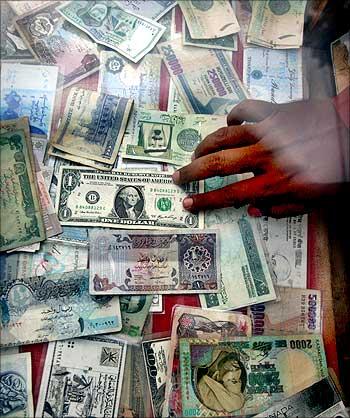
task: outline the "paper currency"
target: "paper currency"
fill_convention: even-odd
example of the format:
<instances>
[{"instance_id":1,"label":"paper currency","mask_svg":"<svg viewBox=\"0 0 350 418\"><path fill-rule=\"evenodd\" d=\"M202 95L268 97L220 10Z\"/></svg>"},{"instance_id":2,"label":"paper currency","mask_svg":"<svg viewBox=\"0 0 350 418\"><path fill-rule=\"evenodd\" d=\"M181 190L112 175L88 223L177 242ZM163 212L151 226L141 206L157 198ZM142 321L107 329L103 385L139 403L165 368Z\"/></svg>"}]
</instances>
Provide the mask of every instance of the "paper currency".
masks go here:
<instances>
[{"instance_id":1,"label":"paper currency","mask_svg":"<svg viewBox=\"0 0 350 418\"><path fill-rule=\"evenodd\" d=\"M333 70L335 78L336 90L337 94L349 86L350 82L349 78L350 70L350 32L348 32L335 41L331 45L331 49L333 66Z\"/></svg>"},{"instance_id":2,"label":"paper currency","mask_svg":"<svg viewBox=\"0 0 350 418\"><path fill-rule=\"evenodd\" d=\"M188 111L184 102L175 85L175 84L171 78L170 81L169 86L168 103L167 112L178 113L188 113Z\"/></svg>"},{"instance_id":3,"label":"paper currency","mask_svg":"<svg viewBox=\"0 0 350 418\"><path fill-rule=\"evenodd\" d=\"M233 106L248 97L246 91L239 79L225 51L215 50L210 50L182 45L181 39L176 39L172 41L159 44L157 47L178 90L189 112L193 113L208 114L228 114Z\"/></svg>"},{"instance_id":4,"label":"paper currency","mask_svg":"<svg viewBox=\"0 0 350 418\"><path fill-rule=\"evenodd\" d=\"M128 344L125 365L119 409L118 417L152 417L150 396L148 388L146 384L147 376L143 358L142 349L140 345Z\"/></svg>"},{"instance_id":5,"label":"paper currency","mask_svg":"<svg viewBox=\"0 0 350 418\"><path fill-rule=\"evenodd\" d=\"M16 15L7 2L2 1L0 4L1 9L0 18L1 31L0 46L0 53L1 61L24 60L35 60L33 55L27 48L13 24L13 21Z\"/></svg>"},{"instance_id":6,"label":"paper currency","mask_svg":"<svg viewBox=\"0 0 350 418\"><path fill-rule=\"evenodd\" d=\"M163 411L165 400L165 387L168 374L168 358L171 341L168 337L164 339L158 339L150 341L146 341L142 342L142 349L147 372L147 379L149 388L151 395L153 415L154 417L159 418L163 416Z\"/></svg>"},{"instance_id":7,"label":"paper currency","mask_svg":"<svg viewBox=\"0 0 350 418\"><path fill-rule=\"evenodd\" d=\"M40 165L41 170L43 174L45 178L45 174L44 171L48 169L44 165L43 167L45 157L46 149L48 141L47 138L41 137L31 136L31 140L33 149L33 152L37 160ZM49 186L46 187L49 188Z\"/></svg>"},{"instance_id":8,"label":"paper currency","mask_svg":"<svg viewBox=\"0 0 350 418\"><path fill-rule=\"evenodd\" d=\"M301 50L273 50L260 47L244 48L243 81L252 99L268 101L272 103L285 103L303 99L302 53Z\"/></svg>"},{"instance_id":9,"label":"paper currency","mask_svg":"<svg viewBox=\"0 0 350 418\"><path fill-rule=\"evenodd\" d=\"M33 158L31 154L31 144L26 141L26 137L23 130L19 130L0 134L1 163L0 168L1 191L2 196L0 210L0 217L2 221L2 225L0 239L0 250L3 251L39 242L46 238L37 189L36 189L31 161Z\"/></svg>"},{"instance_id":10,"label":"paper currency","mask_svg":"<svg viewBox=\"0 0 350 418\"><path fill-rule=\"evenodd\" d=\"M6 251L7 254L10 254L16 252L26 252L33 253L39 250L40 248L40 242L38 243L32 244L27 246L19 247L16 248L11 250Z\"/></svg>"},{"instance_id":11,"label":"paper currency","mask_svg":"<svg viewBox=\"0 0 350 418\"><path fill-rule=\"evenodd\" d=\"M236 34L232 35L228 35L223 37L218 38L202 39L198 39L192 38L184 19L183 18L182 29L182 37L183 45L193 46L205 48L219 49L223 50L234 51L238 51L238 42Z\"/></svg>"},{"instance_id":12,"label":"paper currency","mask_svg":"<svg viewBox=\"0 0 350 418\"><path fill-rule=\"evenodd\" d=\"M50 1L44 3L42 7L31 10L29 14L21 17L16 20L16 27L30 49L40 62L44 64L54 64L58 66L59 72L59 87L66 87L81 80L97 71L100 64L98 47L92 40L73 25L65 20L56 9L60 2Z\"/></svg>"},{"instance_id":13,"label":"paper currency","mask_svg":"<svg viewBox=\"0 0 350 418\"><path fill-rule=\"evenodd\" d=\"M192 339L180 339L181 384L183 409L183 416L204 416L209 417L228 416L242 416L260 413L272 405L304 389L328 375L325 354L321 336L315 335L281 336L241 338L235 338L230 341L216 342L212 340Z\"/></svg>"},{"instance_id":14,"label":"paper currency","mask_svg":"<svg viewBox=\"0 0 350 418\"><path fill-rule=\"evenodd\" d=\"M130 337L141 337L143 328L145 324L152 302L152 295L136 295L132 296L124 295L119 298L121 311L122 324L122 328L121 333L129 336Z\"/></svg>"},{"instance_id":15,"label":"paper currency","mask_svg":"<svg viewBox=\"0 0 350 418\"><path fill-rule=\"evenodd\" d=\"M191 183L182 188L173 184L171 174L151 171L147 172L114 172L110 174L105 174L94 170L78 167L61 167L56 204L56 211L62 225L87 226L95 226L134 229L136 225L140 229L203 228L203 214L191 214L183 209L182 202L185 197L202 191L202 185L199 181Z\"/></svg>"},{"instance_id":16,"label":"paper currency","mask_svg":"<svg viewBox=\"0 0 350 418\"><path fill-rule=\"evenodd\" d=\"M278 49L299 48L303 42L303 38L304 16L306 4L306 0L283 1L275 1L261 0L252 2L252 15L247 36L247 41L261 46Z\"/></svg>"},{"instance_id":17,"label":"paper currency","mask_svg":"<svg viewBox=\"0 0 350 418\"><path fill-rule=\"evenodd\" d=\"M139 108L146 109L159 109L160 86L161 74L161 58L159 54L148 54L136 65L132 63L119 54L113 51L101 51L101 69L100 69L98 90L103 93L113 95L120 97L129 98L134 100L134 105L126 128L125 137L129 136L132 137L136 134L137 116Z\"/></svg>"},{"instance_id":18,"label":"paper currency","mask_svg":"<svg viewBox=\"0 0 350 418\"><path fill-rule=\"evenodd\" d=\"M110 332L118 332L121 328L121 319L119 302L118 298L104 297L91 297L88 292L88 270L81 270L77 272L52 274L44 276L21 279L3 280L0 286L2 306L1 331L1 346L9 346L36 343Z\"/></svg>"},{"instance_id":19,"label":"paper currency","mask_svg":"<svg viewBox=\"0 0 350 418\"><path fill-rule=\"evenodd\" d=\"M0 119L3 120L17 119L21 117L28 117L29 121L31 134L41 135L48 138L50 133L57 79L57 67L51 66L9 63L3 63L1 67L1 90L0 113Z\"/></svg>"},{"instance_id":20,"label":"paper currency","mask_svg":"<svg viewBox=\"0 0 350 418\"><path fill-rule=\"evenodd\" d=\"M90 338L72 339L50 343L47 352L36 412L36 417L62 417L66 415L71 418L84 416L89 417L106 417L117 418L123 378L126 352L127 347L125 342L103 337Z\"/></svg>"},{"instance_id":21,"label":"paper currency","mask_svg":"<svg viewBox=\"0 0 350 418\"><path fill-rule=\"evenodd\" d=\"M348 418L349 416L343 403L336 387L329 376L298 393L274 405L260 414L253 417L256 418L273 418L277 417L296 418L302 417L313 418Z\"/></svg>"},{"instance_id":22,"label":"paper currency","mask_svg":"<svg viewBox=\"0 0 350 418\"><path fill-rule=\"evenodd\" d=\"M147 18L153 20L157 21L169 11L177 4L176 0L146 0L148 1L140 0L118 0L114 2L120 7L127 11Z\"/></svg>"},{"instance_id":23,"label":"paper currency","mask_svg":"<svg viewBox=\"0 0 350 418\"><path fill-rule=\"evenodd\" d=\"M216 0L207 2L197 1L180 1L179 5L186 21L191 37L198 39L204 39L219 38L236 33L240 30L240 28L234 12L228 0Z\"/></svg>"},{"instance_id":24,"label":"paper currency","mask_svg":"<svg viewBox=\"0 0 350 418\"><path fill-rule=\"evenodd\" d=\"M204 115L180 114L157 111L145 110L139 110L138 121L136 134L134 138L123 139L123 147L126 151L121 154L124 158L159 162L163 162L179 166L183 166L191 163L191 157L198 144L208 135L227 124L225 116L209 115Z\"/></svg>"},{"instance_id":25,"label":"paper currency","mask_svg":"<svg viewBox=\"0 0 350 418\"><path fill-rule=\"evenodd\" d=\"M124 134L127 122L132 105L132 100L118 97L80 88L71 88L61 123L51 143L53 147L65 152L66 154L65 158L69 159L69 154L71 154L91 160L109 164L113 164L117 156L121 141Z\"/></svg>"},{"instance_id":26,"label":"paper currency","mask_svg":"<svg viewBox=\"0 0 350 418\"><path fill-rule=\"evenodd\" d=\"M251 322L248 316L232 312L226 312L181 306L176 306L173 313L171 333L171 345L169 349L169 364L166 388L164 399L170 400L164 404L163 417L174 416L182 416L181 389L179 348L178 344L180 338L227 339L234 336L251 336L252 331Z\"/></svg>"},{"instance_id":27,"label":"paper currency","mask_svg":"<svg viewBox=\"0 0 350 418\"><path fill-rule=\"evenodd\" d=\"M271 263L276 279L276 285L281 286L300 288L307 288L307 259L308 215L299 215L299 216L280 219L276 219L268 217L263 217L257 221L261 228L262 239L266 244Z\"/></svg>"},{"instance_id":28,"label":"paper currency","mask_svg":"<svg viewBox=\"0 0 350 418\"><path fill-rule=\"evenodd\" d=\"M61 5L57 9L62 16L80 29L85 32L96 42L117 51L127 58L134 62L138 62L141 58L153 48L165 31L164 27L156 22L146 18L138 16L128 11L121 9L115 2L90 0L80 1L75 0L69 3Z\"/></svg>"},{"instance_id":29,"label":"paper currency","mask_svg":"<svg viewBox=\"0 0 350 418\"><path fill-rule=\"evenodd\" d=\"M0 417L17 418L29 418L34 417L33 399L32 390L32 376L31 353L24 353L8 355L1 352L0 363L0 385L1 389L0 404Z\"/></svg>"},{"instance_id":30,"label":"paper currency","mask_svg":"<svg viewBox=\"0 0 350 418\"><path fill-rule=\"evenodd\" d=\"M7 1L7 2L11 7L13 10L17 15L21 15L30 12L36 8L42 6L51 2L51 0L46 1L44 0L27 0L29 1L24 0L20 0L16 1L10 0L11 1Z\"/></svg>"},{"instance_id":31,"label":"paper currency","mask_svg":"<svg viewBox=\"0 0 350 418\"><path fill-rule=\"evenodd\" d=\"M238 209L232 207L207 211L205 213L205 226L211 228L219 228L220 234L222 283L220 293L200 296L201 305L206 308L227 309L233 309L240 306L246 306L276 299L272 278L263 243L260 236L256 220L247 215L246 208ZM219 177L212 178L205 181L205 191L217 189L240 179L239 176Z\"/></svg>"},{"instance_id":32,"label":"paper currency","mask_svg":"<svg viewBox=\"0 0 350 418\"><path fill-rule=\"evenodd\" d=\"M152 299L152 303L149 312L152 313L158 313L163 312L163 296L161 295L153 295Z\"/></svg>"},{"instance_id":33,"label":"paper currency","mask_svg":"<svg viewBox=\"0 0 350 418\"><path fill-rule=\"evenodd\" d=\"M89 259L90 275L90 294L111 294L130 295L135 294L202 293L217 292L219 288L220 277L219 248L219 237L215 230L207 230L203 232L192 230L176 230L164 232L156 231L149 232L103 231L93 230L89 233L90 243Z\"/></svg>"},{"instance_id":34,"label":"paper currency","mask_svg":"<svg viewBox=\"0 0 350 418\"><path fill-rule=\"evenodd\" d=\"M254 305L247 308L247 313L250 317L252 321L253 331L253 335L278 335L305 334L309 333L318 334L322 333L321 310L321 292L317 290L305 289L279 288L278 291L279 300L278 301Z\"/></svg>"},{"instance_id":35,"label":"paper currency","mask_svg":"<svg viewBox=\"0 0 350 418\"><path fill-rule=\"evenodd\" d=\"M80 227L75 227L71 226L62 228L63 232L55 237L48 239L49 242L54 242L73 245L81 246L85 247L88 246L88 228Z\"/></svg>"},{"instance_id":36,"label":"paper currency","mask_svg":"<svg viewBox=\"0 0 350 418\"><path fill-rule=\"evenodd\" d=\"M246 48L250 46L247 42L247 35L251 18L251 6L249 1L245 1L241 2L242 1L231 0L231 4L235 13L240 26L240 30L238 34L239 39L242 44L243 48Z\"/></svg>"},{"instance_id":37,"label":"paper currency","mask_svg":"<svg viewBox=\"0 0 350 418\"><path fill-rule=\"evenodd\" d=\"M6 276L8 280L22 279L31 277L69 272L78 270L87 269L88 263L88 248L80 246L69 245L47 241L44 241L38 251L34 253L23 253L13 254L6 256L2 256L3 258L1 269L2 277Z\"/></svg>"}]
</instances>

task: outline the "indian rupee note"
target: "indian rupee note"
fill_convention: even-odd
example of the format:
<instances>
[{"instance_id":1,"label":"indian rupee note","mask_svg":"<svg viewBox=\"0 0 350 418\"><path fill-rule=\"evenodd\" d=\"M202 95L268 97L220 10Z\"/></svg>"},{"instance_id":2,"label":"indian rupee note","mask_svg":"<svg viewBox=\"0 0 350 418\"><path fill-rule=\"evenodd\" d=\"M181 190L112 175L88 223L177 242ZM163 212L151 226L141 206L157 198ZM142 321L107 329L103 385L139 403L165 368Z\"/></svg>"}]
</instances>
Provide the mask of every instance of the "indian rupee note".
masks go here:
<instances>
[{"instance_id":1,"label":"indian rupee note","mask_svg":"<svg viewBox=\"0 0 350 418\"><path fill-rule=\"evenodd\" d=\"M278 49L299 48L303 42L304 15L307 0L279 1L260 0L252 2L252 15L247 36L247 42L266 47Z\"/></svg>"},{"instance_id":2,"label":"indian rupee note","mask_svg":"<svg viewBox=\"0 0 350 418\"><path fill-rule=\"evenodd\" d=\"M181 38L177 38L171 41L158 44L157 48L162 56L170 75L176 86L184 102L187 109L190 113L209 114L228 114L233 107L240 102L248 97L247 93L236 72L228 56L226 51L183 46Z\"/></svg>"},{"instance_id":3,"label":"indian rupee note","mask_svg":"<svg viewBox=\"0 0 350 418\"><path fill-rule=\"evenodd\" d=\"M191 37L197 39L204 39L219 38L239 32L240 28L237 19L229 1L227 0L206 1L208 2L196 1L180 1L179 4L189 30Z\"/></svg>"},{"instance_id":4,"label":"indian rupee note","mask_svg":"<svg viewBox=\"0 0 350 418\"><path fill-rule=\"evenodd\" d=\"M318 334L322 333L321 295L321 291L310 289L302 289L284 288L280 287L277 291L279 297L278 301L271 302L249 306L246 310L252 321L253 335L278 335L305 334L309 333Z\"/></svg>"},{"instance_id":5,"label":"indian rupee note","mask_svg":"<svg viewBox=\"0 0 350 418\"><path fill-rule=\"evenodd\" d=\"M60 2L51 1L43 3L43 7L33 9L27 14L18 18L14 24L28 47L42 64L54 64L58 66L58 87L67 87L85 78L99 70L98 69L100 64L98 47L89 37L63 18L56 9Z\"/></svg>"},{"instance_id":6,"label":"indian rupee note","mask_svg":"<svg viewBox=\"0 0 350 418\"><path fill-rule=\"evenodd\" d=\"M193 153L198 145L206 136L227 124L225 116L210 115L177 114L162 111L140 110L138 116L137 130L133 138L124 138L123 145L125 151L121 153L124 158L130 159L159 162L163 162L179 166L183 166L189 164Z\"/></svg>"},{"instance_id":7,"label":"indian rupee note","mask_svg":"<svg viewBox=\"0 0 350 418\"><path fill-rule=\"evenodd\" d=\"M87 0L84 1L76 0L62 5L57 8L58 12L66 19L74 25L89 35L96 43L104 45L120 53L127 58L136 63L152 49L161 37L166 28L156 22L151 20L126 11L118 6L116 2L105 1Z\"/></svg>"},{"instance_id":8,"label":"indian rupee note","mask_svg":"<svg viewBox=\"0 0 350 418\"><path fill-rule=\"evenodd\" d=\"M203 214L192 214L183 209L182 202L186 196L201 192L203 186L201 182L194 182L182 187L173 184L171 174L148 171L102 173L98 171L80 167L61 167L56 203L56 211L62 225L81 226L95 226L117 228L135 229L135 227L142 229L201 228L203 224Z\"/></svg>"},{"instance_id":9,"label":"indian rupee note","mask_svg":"<svg viewBox=\"0 0 350 418\"><path fill-rule=\"evenodd\" d=\"M157 21L163 16L171 10L176 5L177 1L175 0L146 0L148 1L140 0L116 0L115 3L119 6L125 10L135 14L152 20Z\"/></svg>"},{"instance_id":10,"label":"indian rupee note","mask_svg":"<svg viewBox=\"0 0 350 418\"><path fill-rule=\"evenodd\" d=\"M290 336L265 336L245 338L237 337L230 340L220 341L199 339L180 339L180 356L182 403L182 416L208 417L229 416L244 416L260 413L273 405L287 398L328 376L328 372L322 338L320 335L292 335Z\"/></svg>"},{"instance_id":11,"label":"indian rupee note","mask_svg":"<svg viewBox=\"0 0 350 418\"><path fill-rule=\"evenodd\" d=\"M27 352L26 353L8 354L1 352L0 361L1 379L0 377L1 386L0 417L17 418L29 418L34 417L34 413L32 389L32 373L31 354Z\"/></svg>"},{"instance_id":12,"label":"indian rupee note","mask_svg":"<svg viewBox=\"0 0 350 418\"><path fill-rule=\"evenodd\" d=\"M125 342L100 336L100 338L94 337L64 340L50 343L48 347L40 389L36 413L36 417L62 417L66 415L72 418L84 416L89 417L106 417L117 418L123 379L127 346Z\"/></svg>"},{"instance_id":13,"label":"indian rupee note","mask_svg":"<svg viewBox=\"0 0 350 418\"><path fill-rule=\"evenodd\" d=\"M152 303L152 295L124 295L119 297L120 304L122 323L122 328L120 332L129 336L137 338L142 336L142 331L149 313L150 307Z\"/></svg>"},{"instance_id":14,"label":"indian rupee note","mask_svg":"<svg viewBox=\"0 0 350 418\"><path fill-rule=\"evenodd\" d=\"M147 375L148 386L151 396L153 415L156 418L161 418L163 415L163 409L165 405L165 387L168 374L168 360L171 341L169 338L165 338L148 341L142 341L142 348Z\"/></svg>"},{"instance_id":15,"label":"indian rupee note","mask_svg":"<svg viewBox=\"0 0 350 418\"><path fill-rule=\"evenodd\" d=\"M46 237L39 198L34 178L32 162L33 160L31 144L27 142L26 136L23 130L18 130L0 134L0 148L1 152L0 177L2 196L0 208L0 217L2 221L0 239L0 252L43 241Z\"/></svg>"},{"instance_id":16,"label":"indian rupee note","mask_svg":"<svg viewBox=\"0 0 350 418\"><path fill-rule=\"evenodd\" d=\"M66 153L65 158L70 159L69 154L71 154L91 160L114 165L125 130L130 111L134 102L130 99L122 98L89 90L78 88L71 88L61 123L51 142L52 146Z\"/></svg>"},{"instance_id":17,"label":"indian rupee note","mask_svg":"<svg viewBox=\"0 0 350 418\"><path fill-rule=\"evenodd\" d=\"M121 319L119 299L114 297L91 297L88 291L88 270L80 270L76 272L52 274L44 276L19 279L3 279L0 286L0 296L2 304L1 331L1 346L16 346L26 344L37 343L69 338L120 331L121 327Z\"/></svg>"},{"instance_id":18,"label":"indian rupee note","mask_svg":"<svg viewBox=\"0 0 350 418\"><path fill-rule=\"evenodd\" d=\"M312 418L348 418L349 416L339 393L334 383L330 377L326 377L318 382L288 398L275 404L260 414L254 416L254 418L267 418L282 417L295 418L303 417Z\"/></svg>"},{"instance_id":19,"label":"indian rupee note","mask_svg":"<svg viewBox=\"0 0 350 418\"><path fill-rule=\"evenodd\" d=\"M143 294L192 293L216 293L219 289L220 276L219 249L219 237L215 230L198 231L194 230L150 231L121 231L93 230L89 233L90 243L89 259L90 277L90 294L117 294L122 295Z\"/></svg>"},{"instance_id":20,"label":"indian rupee note","mask_svg":"<svg viewBox=\"0 0 350 418\"><path fill-rule=\"evenodd\" d=\"M56 66L37 65L13 63L2 63L1 70L1 88L0 111L0 120L10 120L25 117L29 117L30 133L36 135L41 135L48 139L50 135L56 89L58 70Z\"/></svg>"},{"instance_id":21,"label":"indian rupee note","mask_svg":"<svg viewBox=\"0 0 350 418\"><path fill-rule=\"evenodd\" d=\"M164 395L165 404L162 412L164 417L175 416L182 416L180 363L179 342L180 338L205 338L224 340L236 336L245 336L250 337L252 334L252 325L248 316L232 312L226 312L197 308L182 306L175 306L173 313L172 320L171 335L168 360L168 370L166 382L166 389Z\"/></svg>"}]
</instances>

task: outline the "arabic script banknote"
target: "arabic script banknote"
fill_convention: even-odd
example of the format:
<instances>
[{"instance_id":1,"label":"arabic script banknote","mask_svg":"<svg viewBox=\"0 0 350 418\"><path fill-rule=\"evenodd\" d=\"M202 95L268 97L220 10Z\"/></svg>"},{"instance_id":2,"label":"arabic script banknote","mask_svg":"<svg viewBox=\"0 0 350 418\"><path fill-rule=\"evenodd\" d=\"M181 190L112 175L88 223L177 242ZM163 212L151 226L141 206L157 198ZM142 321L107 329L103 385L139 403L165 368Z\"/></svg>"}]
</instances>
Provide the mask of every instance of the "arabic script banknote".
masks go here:
<instances>
[{"instance_id":1,"label":"arabic script banknote","mask_svg":"<svg viewBox=\"0 0 350 418\"><path fill-rule=\"evenodd\" d=\"M152 295L121 295L119 298L121 312L122 326L121 333L129 336L130 337L141 337L142 333L147 317L149 313L152 302Z\"/></svg>"},{"instance_id":2,"label":"arabic script banknote","mask_svg":"<svg viewBox=\"0 0 350 418\"><path fill-rule=\"evenodd\" d=\"M103 231L93 230L89 233L90 243L89 259L90 277L90 294L117 294L121 295L140 294L193 293L218 292L220 280L219 245L219 237L216 231L208 229L204 232L192 230L175 230L166 232L154 231L150 232L132 231Z\"/></svg>"},{"instance_id":3,"label":"arabic script banknote","mask_svg":"<svg viewBox=\"0 0 350 418\"><path fill-rule=\"evenodd\" d=\"M153 20L157 21L169 11L177 4L176 0L146 0L148 1L140 0L117 0L116 4L125 10L147 18Z\"/></svg>"},{"instance_id":4,"label":"arabic script banknote","mask_svg":"<svg viewBox=\"0 0 350 418\"><path fill-rule=\"evenodd\" d=\"M88 291L89 270L80 270L75 272L49 275L45 276L10 280L2 280L0 287L0 296L2 304L1 329L1 346L9 346L45 342L49 341L117 331L121 330L121 319L119 299L114 297L91 297Z\"/></svg>"}]
</instances>

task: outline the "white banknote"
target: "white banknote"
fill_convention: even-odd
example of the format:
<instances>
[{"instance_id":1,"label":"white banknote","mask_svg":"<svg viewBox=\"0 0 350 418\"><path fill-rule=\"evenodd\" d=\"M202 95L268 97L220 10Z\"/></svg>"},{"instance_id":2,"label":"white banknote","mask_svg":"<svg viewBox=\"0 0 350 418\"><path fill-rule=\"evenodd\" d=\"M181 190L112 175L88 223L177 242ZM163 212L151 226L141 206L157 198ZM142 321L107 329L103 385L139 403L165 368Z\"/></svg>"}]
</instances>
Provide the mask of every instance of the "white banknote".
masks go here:
<instances>
[{"instance_id":1,"label":"white banknote","mask_svg":"<svg viewBox=\"0 0 350 418\"><path fill-rule=\"evenodd\" d=\"M147 18L153 20L157 21L175 6L177 2L176 0L146 0L116 0L116 4L125 10Z\"/></svg>"},{"instance_id":2,"label":"white banknote","mask_svg":"<svg viewBox=\"0 0 350 418\"><path fill-rule=\"evenodd\" d=\"M71 418L84 416L89 417L104 417L117 418L123 379L126 353L127 346L125 342L105 337L93 338L72 339L50 343L47 352L36 411L36 417L61 417L66 416Z\"/></svg>"}]
</instances>

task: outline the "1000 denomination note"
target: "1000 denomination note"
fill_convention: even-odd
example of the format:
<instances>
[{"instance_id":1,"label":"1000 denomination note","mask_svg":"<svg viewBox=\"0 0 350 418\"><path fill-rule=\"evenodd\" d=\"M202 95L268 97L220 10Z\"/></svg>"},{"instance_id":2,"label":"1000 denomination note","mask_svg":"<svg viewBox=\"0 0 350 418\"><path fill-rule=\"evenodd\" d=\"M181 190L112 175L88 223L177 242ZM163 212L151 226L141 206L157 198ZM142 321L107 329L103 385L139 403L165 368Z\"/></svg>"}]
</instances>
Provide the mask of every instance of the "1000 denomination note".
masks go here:
<instances>
[{"instance_id":1,"label":"1000 denomination note","mask_svg":"<svg viewBox=\"0 0 350 418\"><path fill-rule=\"evenodd\" d=\"M141 110L139 113L137 129L135 137L131 139L124 140L125 152L122 154L124 158L150 161L163 162L179 166L183 166L191 162L191 157L198 144L209 134L226 125L226 117L214 115L196 115L178 114L159 111Z\"/></svg>"},{"instance_id":2,"label":"1000 denomination note","mask_svg":"<svg viewBox=\"0 0 350 418\"><path fill-rule=\"evenodd\" d=\"M121 319L119 302L118 298L91 297L88 291L88 270L80 270L75 272L20 279L13 279L7 278L0 283L0 296L2 303L1 330L1 346L9 346L45 342L55 340L119 331L121 327Z\"/></svg>"},{"instance_id":3,"label":"1000 denomination note","mask_svg":"<svg viewBox=\"0 0 350 418\"><path fill-rule=\"evenodd\" d=\"M219 288L220 278L219 247L219 237L215 230L207 230L203 232L192 230L175 230L167 232L97 231L92 230L90 234L90 256L89 260L90 272L90 294L135 294L198 293L217 292Z\"/></svg>"},{"instance_id":4,"label":"1000 denomination note","mask_svg":"<svg viewBox=\"0 0 350 418\"><path fill-rule=\"evenodd\" d=\"M84 416L89 417L102 417L117 418L124 372L125 359L127 347L125 342L100 336L101 338L94 337L54 342L49 344L39 394L36 417L45 418L49 416L54 417L62 417L66 416L72 418Z\"/></svg>"},{"instance_id":5,"label":"1000 denomination note","mask_svg":"<svg viewBox=\"0 0 350 418\"><path fill-rule=\"evenodd\" d=\"M182 45L182 40L179 38L168 42L160 43L157 47L178 90L189 112L203 114L228 114L235 105L248 97L247 93L236 72L226 51L210 49L211 50Z\"/></svg>"},{"instance_id":6,"label":"1000 denomination note","mask_svg":"<svg viewBox=\"0 0 350 418\"><path fill-rule=\"evenodd\" d=\"M180 346L182 405L182 416L189 417L245 416L260 413L272 405L306 388L324 377L328 376L328 372L322 337L318 335L293 335L291 336L271 336L243 338L239 337L220 342L211 340L195 339L180 339Z\"/></svg>"},{"instance_id":7,"label":"1000 denomination note","mask_svg":"<svg viewBox=\"0 0 350 418\"><path fill-rule=\"evenodd\" d=\"M71 88L62 120L52 142L52 146L67 153L66 158L69 159L69 154L112 165L115 161L125 130L133 101L129 99L122 98L93 91L79 88Z\"/></svg>"},{"instance_id":8,"label":"1000 denomination note","mask_svg":"<svg viewBox=\"0 0 350 418\"><path fill-rule=\"evenodd\" d=\"M115 172L107 174L94 170L78 167L61 167L56 204L56 211L62 225L81 226L98 226L116 228L133 228L137 227L142 229L203 228L203 214L192 214L183 209L182 202L187 195L198 193L203 190L203 185L199 182L194 182L182 188L173 184L171 174L151 171L147 172Z\"/></svg>"},{"instance_id":9,"label":"1000 denomination note","mask_svg":"<svg viewBox=\"0 0 350 418\"><path fill-rule=\"evenodd\" d=\"M62 16L87 34L98 43L106 46L117 51L132 61L136 63L155 46L165 31L165 27L154 21L134 14L119 7L116 2L106 1L79 1L75 0L66 4L61 5L57 9Z\"/></svg>"}]
</instances>

